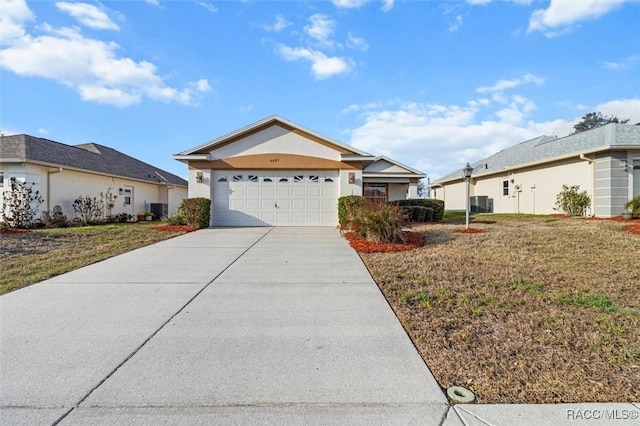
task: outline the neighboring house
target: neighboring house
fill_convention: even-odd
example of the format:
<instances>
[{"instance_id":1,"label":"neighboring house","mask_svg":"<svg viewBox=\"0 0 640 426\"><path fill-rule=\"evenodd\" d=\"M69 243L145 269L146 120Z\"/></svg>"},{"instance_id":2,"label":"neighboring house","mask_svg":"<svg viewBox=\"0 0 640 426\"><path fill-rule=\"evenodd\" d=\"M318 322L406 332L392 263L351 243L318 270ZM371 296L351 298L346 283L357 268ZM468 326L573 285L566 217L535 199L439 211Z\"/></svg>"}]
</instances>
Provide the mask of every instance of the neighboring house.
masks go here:
<instances>
[{"instance_id":1,"label":"neighboring house","mask_svg":"<svg viewBox=\"0 0 640 426\"><path fill-rule=\"evenodd\" d=\"M417 197L418 180L426 175L385 157L376 157L350 146L338 142L277 116L272 116L196 147L174 155L175 159L189 165L189 197L206 197L212 200L212 226L257 226L286 225L291 226L338 225L337 202L340 196L359 195L377 201L387 201Z\"/></svg>"},{"instance_id":2,"label":"neighboring house","mask_svg":"<svg viewBox=\"0 0 640 426\"><path fill-rule=\"evenodd\" d=\"M56 205L61 207L64 214L73 219L75 215L72 205L75 199L81 196L97 197L105 202L105 214L113 215L124 213L135 215L142 214L152 208L158 213L167 213L175 211L187 194L187 181L179 177L105 146L92 143L72 146L50 140L24 135L0 136L0 191L6 191L9 187L9 179L35 184L34 189L38 190L44 199L40 211L52 210ZM106 199L110 193L113 197L111 207Z\"/></svg>"},{"instance_id":3,"label":"neighboring house","mask_svg":"<svg viewBox=\"0 0 640 426\"><path fill-rule=\"evenodd\" d=\"M580 185L580 189L588 192L592 200L588 215L603 217L616 216L625 211L624 204L633 197L640 194L640 126L612 123L602 127L561 138L543 136L518 144L472 164L473 170L470 188L472 211L492 211L496 213L528 213L543 214L558 213L554 209L557 195L562 189L562 185ZM466 190L462 170L458 170L430 184L432 198L444 200L446 210L465 210Z\"/></svg>"}]
</instances>

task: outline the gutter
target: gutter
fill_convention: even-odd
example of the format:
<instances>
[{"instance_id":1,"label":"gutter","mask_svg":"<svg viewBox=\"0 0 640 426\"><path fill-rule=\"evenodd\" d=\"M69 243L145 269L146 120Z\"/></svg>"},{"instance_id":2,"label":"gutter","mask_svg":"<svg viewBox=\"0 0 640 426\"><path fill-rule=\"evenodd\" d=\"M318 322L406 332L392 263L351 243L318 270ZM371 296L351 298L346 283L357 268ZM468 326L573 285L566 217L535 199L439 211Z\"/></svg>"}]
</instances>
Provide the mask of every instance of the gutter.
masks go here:
<instances>
[{"instance_id":1,"label":"gutter","mask_svg":"<svg viewBox=\"0 0 640 426\"><path fill-rule=\"evenodd\" d=\"M592 196L591 201L591 216L595 216L596 203L595 178L595 159L588 158L583 152L579 156L580 160L587 161L591 167L591 192Z\"/></svg>"}]
</instances>

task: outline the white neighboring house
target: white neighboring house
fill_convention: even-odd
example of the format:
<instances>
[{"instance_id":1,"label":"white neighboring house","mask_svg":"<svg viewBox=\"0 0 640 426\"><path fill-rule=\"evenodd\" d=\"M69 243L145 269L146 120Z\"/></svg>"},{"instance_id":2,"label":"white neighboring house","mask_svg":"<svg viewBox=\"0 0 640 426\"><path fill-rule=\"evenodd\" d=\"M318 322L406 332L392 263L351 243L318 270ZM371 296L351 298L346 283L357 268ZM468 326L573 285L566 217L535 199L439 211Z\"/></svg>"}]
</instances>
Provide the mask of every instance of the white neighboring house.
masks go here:
<instances>
[{"instance_id":1,"label":"white neighboring house","mask_svg":"<svg viewBox=\"0 0 640 426\"><path fill-rule=\"evenodd\" d=\"M89 196L101 199L101 194L111 193L114 197L112 207L105 205L105 213L115 215L122 213L138 215L152 209L159 215L170 213L176 210L187 195L187 181L177 176L131 157L111 148L93 143L72 146L49 140L22 134L0 137L0 192L9 190L9 180L14 179L21 182L33 183L44 199L40 212L51 210L57 205L61 207L64 214L73 219L75 215L72 205L75 199L81 196Z\"/></svg>"},{"instance_id":2,"label":"white neighboring house","mask_svg":"<svg viewBox=\"0 0 640 426\"><path fill-rule=\"evenodd\" d=\"M211 226L334 226L338 224L337 201L340 196L359 195L377 201L389 201L418 197L418 181L427 175L385 157L378 157L328 138L278 116L271 116L233 132L177 154L173 157L189 166L189 197L205 197L212 200Z\"/></svg>"},{"instance_id":3,"label":"white neighboring house","mask_svg":"<svg viewBox=\"0 0 640 426\"><path fill-rule=\"evenodd\" d=\"M601 217L614 217L625 211L624 204L635 196L640 195L640 126L612 123L598 128L561 138L542 136L518 144L472 164L473 170L470 187L471 210L477 212L549 214L558 212L554 209L557 195L562 189L562 185L580 185L581 191L586 189L592 200L587 215ZM466 190L462 170L458 170L430 184L431 198L444 200L446 210L465 210Z\"/></svg>"}]
</instances>

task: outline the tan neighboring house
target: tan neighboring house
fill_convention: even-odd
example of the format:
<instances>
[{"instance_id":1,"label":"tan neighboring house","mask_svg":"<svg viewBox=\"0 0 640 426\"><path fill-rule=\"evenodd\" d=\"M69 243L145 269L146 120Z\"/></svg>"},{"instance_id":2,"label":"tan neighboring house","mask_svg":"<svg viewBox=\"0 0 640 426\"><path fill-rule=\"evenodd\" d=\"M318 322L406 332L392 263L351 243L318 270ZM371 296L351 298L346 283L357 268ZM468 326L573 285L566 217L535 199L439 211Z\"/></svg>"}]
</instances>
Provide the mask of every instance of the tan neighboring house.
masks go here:
<instances>
[{"instance_id":1,"label":"tan neighboring house","mask_svg":"<svg viewBox=\"0 0 640 426\"><path fill-rule=\"evenodd\" d=\"M376 201L389 201L417 197L419 179L424 178L425 174L385 157L378 157L326 137L278 116L272 116L178 154L174 158L187 164L189 169L189 197L205 197L212 200L211 226L334 226L338 224L337 203L340 196L359 195Z\"/></svg>"},{"instance_id":2,"label":"tan neighboring house","mask_svg":"<svg viewBox=\"0 0 640 426\"><path fill-rule=\"evenodd\" d=\"M177 209L182 201L187 195L187 184L186 180L108 147L93 143L72 146L46 139L23 135L1 136L0 141L0 191L8 191L10 179L35 184L34 189L38 190L44 199L40 211L52 210L56 206L60 206L66 216L72 219L75 215L72 205L75 199L81 196L89 196L101 199L101 193L105 198L109 193L113 196L112 205L105 205L105 214L114 215L124 213L136 216L152 209L158 215L170 213Z\"/></svg>"},{"instance_id":3,"label":"tan neighboring house","mask_svg":"<svg viewBox=\"0 0 640 426\"><path fill-rule=\"evenodd\" d=\"M635 125L611 123L602 127L561 138L542 136L518 144L472 164L473 170L470 186L471 211L478 212L551 214L558 212L554 209L557 195L562 189L562 185L580 185L580 190L586 190L592 199L587 215L601 217L614 217L625 211L624 204L635 196L640 195L640 126ZM431 198L444 200L446 210L464 210L466 201L466 186L460 169L430 184Z\"/></svg>"}]
</instances>

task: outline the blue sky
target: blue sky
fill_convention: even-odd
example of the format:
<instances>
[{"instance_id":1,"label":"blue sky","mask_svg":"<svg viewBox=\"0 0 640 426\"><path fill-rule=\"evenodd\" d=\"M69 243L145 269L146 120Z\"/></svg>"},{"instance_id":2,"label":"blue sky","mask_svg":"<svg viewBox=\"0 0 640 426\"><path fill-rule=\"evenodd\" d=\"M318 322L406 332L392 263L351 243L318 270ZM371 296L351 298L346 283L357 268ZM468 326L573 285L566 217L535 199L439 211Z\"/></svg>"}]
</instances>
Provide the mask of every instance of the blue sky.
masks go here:
<instances>
[{"instance_id":1,"label":"blue sky","mask_svg":"<svg viewBox=\"0 0 640 426\"><path fill-rule=\"evenodd\" d=\"M386 155L437 178L506 147L543 134L566 136L583 114L596 110L640 123L640 2L636 0L511 0L407 1L395 0L271 1L142 0L134 1L44 1L2 0L0 7L0 130L5 134L25 133L69 144L97 142L184 177L187 167L171 158L175 154L274 114L376 155Z\"/></svg>"}]
</instances>

